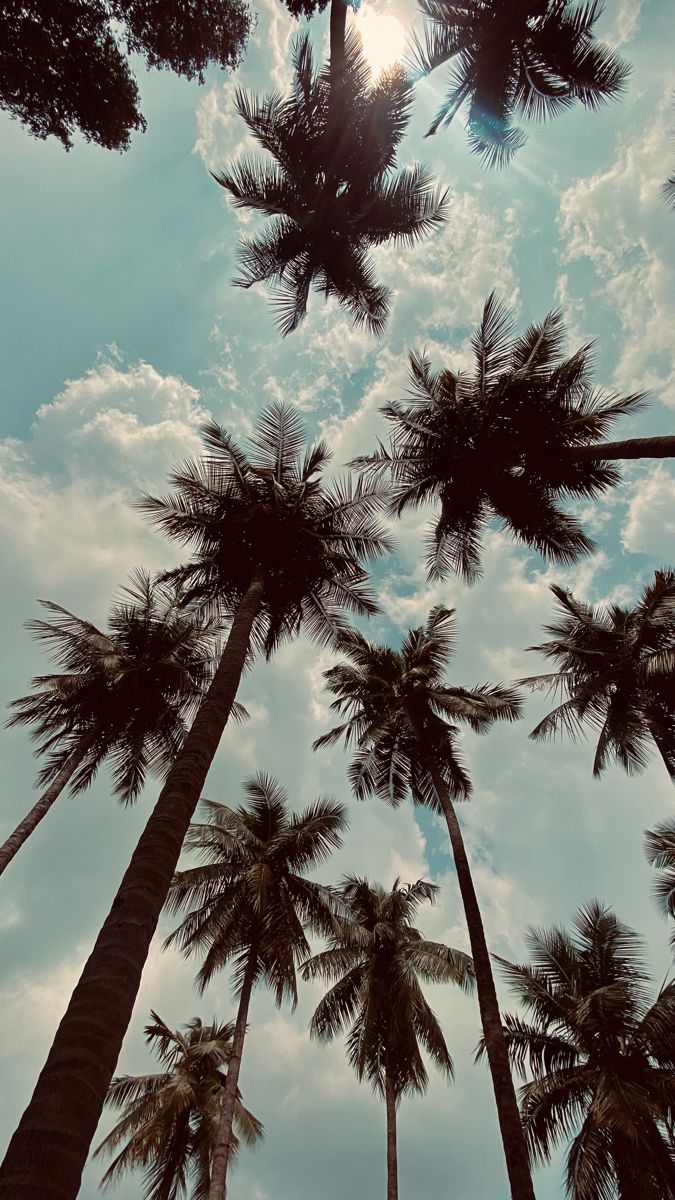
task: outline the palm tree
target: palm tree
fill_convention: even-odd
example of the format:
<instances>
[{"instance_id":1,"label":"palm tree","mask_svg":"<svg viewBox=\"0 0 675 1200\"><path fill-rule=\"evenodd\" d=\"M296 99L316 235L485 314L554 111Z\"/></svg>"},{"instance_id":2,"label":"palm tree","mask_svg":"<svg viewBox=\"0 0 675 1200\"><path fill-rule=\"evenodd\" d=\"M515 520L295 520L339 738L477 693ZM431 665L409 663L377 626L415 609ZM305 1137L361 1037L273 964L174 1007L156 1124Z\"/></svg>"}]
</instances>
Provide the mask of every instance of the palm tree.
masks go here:
<instances>
[{"instance_id":1,"label":"palm tree","mask_svg":"<svg viewBox=\"0 0 675 1200\"><path fill-rule=\"evenodd\" d=\"M506 979L530 1018L505 1015L505 1032L512 1061L525 1080L531 1073L520 1094L525 1133L534 1161L547 1162L556 1146L572 1137L566 1160L566 1193L575 1200L672 1200L675 1195L675 1141L673 1137L673 1114L675 1103L675 982L664 985L654 1000L650 994L650 977L644 967L642 939L599 902L592 902L575 913L572 934L563 929L530 929L527 938L532 963L520 966L501 961Z\"/></svg>"},{"instance_id":2,"label":"palm tree","mask_svg":"<svg viewBox=\"0 0 675 1200\"><path fill-rule=\"evenodd\" d=\"M0 848L0 875L69 783L72 795L88 789L104 759L112 762L114 792L126 805L136 800L143 787L148 769L165 775L186 734L186 719L194 712L209 681L215 647L213 622L189 610L180 610L174 590L139 569L110 611L108 634L51 601L41 601L51 619L28 621L28 628L51 648L61 672L33 679L33 692L12 702L9 726L29 725L38 744L37 753L47 760L37 779L46 790Z\"/></svg>"},{"instance_id":3,"label":"palm tree","mask_svg":"<svg viewBox=\"0 0 675 1200\"><path fill-rule=\"evenodd\" d=\"M659 871L655 887L655 898L664 916L675 917L675 819L669 818L645 833L646 855L649 863ZM675 951L675 930L671 936L671 945Z\"/></svg>"},{"instance_id":4,"label":"palm tree","mask_svg":"<svg viewBox=\"0 0 675 1200\"><path fill-rule=\"evenodd\" d=\"M96 1150L95 1155L115 1153L115 1157L102 1179L102 1187L114 1186L127 1171L145 1169L143 1200L176 1200L190 1190L192 1200L207 1200L211 1162L226 1085L227 1065L231 1056L234 1027L233 1023L204 1025L198 1017L186 1024L184 1032L171 1030L154 1010L145 1029L146 1041L159 1058L162 1068L160 1073L114 1078L108 1090L107 1104L123 1110L122 1117ZM233 1154L242 1138L248 1145L255 1145L263 1135L263 1125L244 1106L237 1090L234 1113L234 1124L239 1136L233 1139Z\"/></svg>"},{"instance_id":5,"label":"palm tree","mask_svg":"<svg viewBox=\"0 0 675 1200\"><path fill-rule=\"evenodd\" d=\"M453 982L468 990L473 984L473 963L465 953L425 939L412 922L421 903L434 901L438 888L423 879L404 887L397 878L389 892L378 884L370 884L367 879L347 876L340 887L341 913L335 920L327 949L308 960L301 969L304 980L320 978L333 985L316 1008L310 1027L311 1035L327 1043L347 1029L347 1058L361 1082L365 1076L385 1100L387 1129L387 1200L398 1200L397 1108L403 1095L425 1092L429 1079L419 1043L440 1071L452 1079L453 1067L441 1027L425 998L419 982Z\"/></svg>"},{"instance_id":6,"label":"palm tree","mask_svg":"<svg viewBox=\"0 0 675 1200\"><path fill-rule=\"evenodd\" d=\"M497 720L516 720L520 712L519 694L505 687L484 685L471 689L447 686L443 680L455 643L454 610L432 608L425 626L409 631L399 651L371 644L355 630L343 635L338 646L347 659L325 673L328 690L336 697L331 707L346 719L315 742L315 748L333 745L341 739L355 749L348 773L357 798L376 795L395 807L411 793L413 801L443 815L446 821L468 928L482 1022L513 1200L533 1200L531 1177L508 1060L487 943L463 837L453 801L470 797L471 783L456 742L461 722L477 733L485 731Z\"/></svg>"},{"instance_id":7,"label":"palm tree","mask_svg":"<svg viewBox=\"0 0 675 1200\"><path fill-rule=\"evenodd\" d=\"M616 605L593 607L575 599L568 591L554 585L551 589L558 603L559 615L557 622L544 628L552 639L532 648L555 662L559 670L519 681L535 689L567 697L532 730L531 737L539 741L553 738L559 733L566 733L574 739L583 736L585 725L599 733L592 771L599 778L612 758L630 775L640 771L648 764L652 743L657 749L670 776L675 782L675 570L656 571L653 583L646 585L641 598L633 609Z\"/></svg>"},{"instance_id":8,"label":"palm tree","mask_svg":"<svg viewBox=\"0 0 675 1200\"><path fill-rule=\"evenodd\" d=\"M131 1013L147 954L190 822L237 693L242 672L252 652L264 648L269 656L284 638L295 636L302 627L321 644L332 640L345 623L344 610L365 614L377 611L363 565L390 547L376 518L383 492L346 479L324 487L319 476L331 454L323 441L305 450L299 417L288 406L273 404L263 411L245 454L226 431L214 423L205 428L206 458L182 465L173 477L175 489L169 496L142 502L158 526L193 550L193 558L176 576L186 601L210 604L223 620L231 617L230 633L209 689L163 787L60 1026L33 1095L0 1168L0 1198L15 1200L20 1180L23 1200L46 1200L45 1181L48 1176L54 1200L74 1200Z\"/></svg>"},{"instance_id":9,"label":"palm tree","mask_svg":"<svg viewBox=\"0 0 675 1200\"><path fill-rule=\"evenodd\" d=\"M512 122L516 114L535 121L557 116L578 101L591 110L622 93L630 69L614 51L594 37L593 27L603 8L598 0L575 4L574 0L448 0L419 0L420 7L428 20L424 37L412 40L415 72L426 74L448 61L453 63L448 92L428 132L433 135L441 125L448 126L465 102L469 102L467 127L470 148L490 167L503 165L526 140L526 134Z\"/></svg>"},{"instance_id":10,"label":"palm tree","mask_svg":"<svg viewBox=\"0 0 675 1200\"><path fill-rule=\"evenodd\" d=\"M619 397L598 390L592 383L591 346L583 347L567 360L560 354L565 331L561 312L550 312L541 324L532 324L520 338L514 335L514 317L507 304L492 293L485 303L482 320L472 338L475 367L470 377L447 369L434 374L428 357L410 354L410 399L388 404L382 410L393 428L390 444L351 464L376 475L391 473L394 483L392 511L398 515L408 508L439 501L440 514L429 539L429 576L441 578L449 571L459 572L470 582L480 575L481 536L490 519L497 519L513 536L556 562L571 563L596 547L576 519L560 510L559 503L568 497L594 498L621 480L618 470L609 461L647 457L675 457L675 435L610 442L602 440L620 416L638 411L644 401L642 394Z\"/></svg>"},{"instance_id":11,"label":"palm tree","mask_svg":"<svg viewBox=\"0 0 675 1200\"><path fill-rule=\"evenodd\" d=\"M662 186L662 193L667 205L671 208L675 209L675 172L673 172Z\"/></svg>"},{"instance_id":12,"label":"palm tree","mask_svg":"<svg viewBox=\"0 0 675 1200\"><path fill-rule=\"evenodd\" d=\"M273 992L278 1006L286 999L297 1003L296 964L307 957L309 950L305 929L325 934L330 928L333 904L330 891L305 878L307 871L328 858L332 850L339 845L346 820L344 807L327 798L320 798L299 814L289 815L287 794L273 778L259 772L243 785L249 803L236 809L208 801L205 805L208 822L191 826L186 841L187 848L199 853L203 865L176 873L167 902L171 912L190 911L165 944L176 944L188 955L204 955L196 980L202 993L216 973L231 964L238 1008L223 1100L212 1160L208 1200L225 1200L227 1172L231 1151L233 1114L251 996L256 984L265 983Z\"/></svg>"},{"instance_id":13,"label":"palm tree","mask_svg":"<svg viewBox=\"0 0 675 1200\"><path fill-rule=\"evenodd\" d=\"M357 325L364 324L377 335L383 331L389 309L389 290L376 282L368 248L393 240L397 245L410 245L431 232L445 217L445 193L440 194L427 170L418 166L394 173L397 148L408 126L413 86L400 69L391 70L373 86L358 37L352 30L347 36L342 66L317 72L306 34L296 39L293 52L294 81L289 95L272 92L259 99L238 90L236 105L254 139L273 157L264 162L244 158L214 177L231 194L235 207L251 209L272 219L262 232L244 241L240 249L241 273L235 283L246 288L263 281L272 284L278 324L283 336L295 330L305 317L311 287L344 305ZM333 12L345 14L343 0L334 0Z\"/></svg>"}]
</instances>

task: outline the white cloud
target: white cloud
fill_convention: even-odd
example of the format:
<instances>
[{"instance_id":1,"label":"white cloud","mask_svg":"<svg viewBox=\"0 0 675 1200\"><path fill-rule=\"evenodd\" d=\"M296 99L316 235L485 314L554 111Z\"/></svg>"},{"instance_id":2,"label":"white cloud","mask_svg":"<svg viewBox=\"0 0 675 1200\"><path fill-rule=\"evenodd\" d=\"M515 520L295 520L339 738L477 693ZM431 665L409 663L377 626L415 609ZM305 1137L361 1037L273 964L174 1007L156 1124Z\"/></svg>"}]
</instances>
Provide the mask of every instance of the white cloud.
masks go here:
<instances>
[{"instance_id":1,"label":"white cloud","mask_svg":"<svg viewBox=\"0 0 675 1200\"><path fill-rule=\"evenodd\" d=\"M604 40L613 47L617 48L629 43L637 36L640 28L640 22L645 0L619 0L614 10L612 24L610 30L602 35Z\"/></svg>"},{"instance_id":2,"label":"white cloud","mask_svg":"<svg viewBox=\"0 0 675 1200\"><path fill-rule=\"evenodd\" d=\"M660 463L634 486L622 532L623 547L630 552L654 555L666 565L675 559L675 474Z\"/></svg>"}]
</instances>

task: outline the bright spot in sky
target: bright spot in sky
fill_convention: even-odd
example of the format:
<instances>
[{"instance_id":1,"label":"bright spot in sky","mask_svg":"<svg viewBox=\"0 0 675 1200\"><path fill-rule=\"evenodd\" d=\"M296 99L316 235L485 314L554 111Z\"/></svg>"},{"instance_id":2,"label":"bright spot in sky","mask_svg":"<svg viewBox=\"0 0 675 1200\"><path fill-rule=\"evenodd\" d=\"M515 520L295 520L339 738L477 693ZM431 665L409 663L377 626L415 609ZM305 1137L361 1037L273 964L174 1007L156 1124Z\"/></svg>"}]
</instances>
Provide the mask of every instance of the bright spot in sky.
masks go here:
<instances>
[{"instance_id":1,"label":"bright spot in sky","mask_svg":"<svg viewBox=\"0 0 675 1200\"><path fill-rule=\"evenodd\" d=\"M405 42L405 30L400 21L391 15L378 14L366 8L360 9L356 17L356 26L360 33L363 41L364 52L374 76L391 67L403 57Z\"/></svg>"}]
</instances>

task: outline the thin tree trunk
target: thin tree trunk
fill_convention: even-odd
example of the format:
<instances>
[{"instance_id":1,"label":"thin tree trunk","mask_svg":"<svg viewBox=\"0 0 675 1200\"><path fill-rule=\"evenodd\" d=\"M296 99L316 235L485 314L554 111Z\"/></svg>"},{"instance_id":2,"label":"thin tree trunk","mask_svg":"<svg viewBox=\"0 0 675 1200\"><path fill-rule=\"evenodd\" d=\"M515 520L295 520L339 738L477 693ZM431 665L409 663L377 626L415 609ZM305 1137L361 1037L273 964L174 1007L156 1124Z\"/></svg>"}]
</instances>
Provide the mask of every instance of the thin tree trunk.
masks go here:
<instances>
[{"instance_id":1,"label":"thin tree trunk","mask_svg":"<svg viewBox=\"0 0 675 1200\"><path fill-rule=\"evenodd\" d=\"M237 610L218 669L182 747L171 769L62 1020L30 1102L11 1141L0 1171L0 1200L75 1200L81 1183L81 1176L132 1012L146 958L190 822L237 692L263 590L263 576L255 575Z\"/></svg>"},{"instance_id":2,"label":"thin tree trunk","mask_svg":"<svg viewBox=\"0 0 675 1200\"><path fill-rule=\"evenodd\" d=\"M0 848L0 875L1 875L27 839L46 815L72 777L96 739L99 730L95 729L81 738L78 745L65 762L51 783Z\"/></svg>"},{"instance_id":3,"label":"thin tree trunk","mask_svg":"<svg viewBox=\"0 0 675 1200\"><path fill-rule=\"evenodd\" d=\"M398 1175L397 1152L397 1124L396 1097L393 1082L387 1070L385 1076L386 1131L387 1141L387 1200L398 1200Z\"/></svg>"},{"instance_id":4,"label":"thin tree trunk","mask_svg":"<svg viewBox=\"0 0 675 1200\"><path fill-rule=\"evenodd\" d=\"M459 886L466 918L475 972L480 1013L504 1150L512 1200L535 1200L526 1144L512 1078L490 958L480 911L460 826L448 789L440 773L434 769L431 773L435 789L447 824Z\"/></svg>"},{"instance_id":5,"label":"thin tree trunk","mask_svg":"<svg viewBox=\"0 0 675 1200\"><path fill-rule=\"evenodd\" d=\"M251 949L242 985L230 1057L228 1062L226 1082L215 1146L210 1171L210 1182L208 1200L226 1200L227 1188L227 1173L231 1148L233 1122L243 1048L255 970L255 951Z\"/></svg>"},{"instance_id":6,"label":"thin tree trunk","mask_svg":"<svg viewBox=\"0 0 675 1200\"><path fill-rule=\"evenodd\" d=\"M602 461L623 460L647 458L670 458L675 457L675 435L666 435L658 437L629 439L621 441L602 443L575 448L571 453L571 457L577 461Z\"/></svg>"},{"instance_id":7,"label":"thin tree trunk","mask_svg":"<svg viewBox=\"0 0 675 1200\"><path fill-rule=\"evenodd\" d=\"M331 0L330 19L330 61L331 83L332 90L338 89L344 75L345 51L346 19L348 0Z\"/></svg>"}]
</instances>

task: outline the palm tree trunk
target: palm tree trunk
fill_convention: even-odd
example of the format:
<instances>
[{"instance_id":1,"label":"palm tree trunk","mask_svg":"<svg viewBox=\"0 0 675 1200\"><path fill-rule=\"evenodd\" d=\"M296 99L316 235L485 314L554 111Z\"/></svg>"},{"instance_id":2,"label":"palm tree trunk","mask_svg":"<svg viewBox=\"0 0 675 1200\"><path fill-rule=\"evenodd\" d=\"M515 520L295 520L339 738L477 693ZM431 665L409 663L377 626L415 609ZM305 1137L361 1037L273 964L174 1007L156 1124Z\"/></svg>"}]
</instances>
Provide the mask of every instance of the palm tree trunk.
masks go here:
<instances>
[{"instance_id":1,"label":"palm tree trunk","mask_svg":"<svg viewBox=\"0 0 675 1200\"><path fill-rule=\"evenodd\" d=\"M438 770L432 769L430 773L447 824L459 886L466 918L475 972L481 1020L492 1081L511 1192L512 1200L535 1200L526 1144L512 1078L490 958L480 911L460 825L446 785Z\"/></svg>"},{"instance_id":2,"label":"palm tree trunk","mask_svg":"<svg viewBox=\"0 0 675 1200\"><path fill-rule=\"evenodd\" d=\"M397 1124L396 1101L394 1086L389 1072L385 1070L386 1135L387 1139L387 1200L398 1200L397 1135Z\"/></svg>"},{"instance_id":3,"label":"palm tree trunk","mask_svg":"<svg viewBox=\"0 0 675 1200\"><path fill-rule=\"evenodd\" d=\"M675 435L665 435L658 437L630 439L621 441L602 443L575 448L571 453L571 457L577 461L603 461L651 458L670 458L675 457Z\"/></svg>"},{"instance_id":4,"label":"palm tree trunk","mask_svg":"<svg viewBox=\"0 0 675 1200\"><path fill-rule=\"evenodd\" d=\"M343 76L345 57L346 16L348 0L331 0L330 19L330 59L331 87L333 92L338 88Z\"/></svg>"},{"instance_id":5,"label":"palm tree trunk","mask_svg":"<svg viewBox=\"0 0 675 1200\"><path fill-rule=\"evenodd\" d=\"M1 875L27 839L46 815L72 777L96 739L98 732L97 728L84 736L58 772L52 782L6 840L0 847L0 875Z\"/></svg>"},{"instance_id":6,"label":"palm tree trunk","mask_svg":"<svg viewBox=\"0 0 675 1200\"><path fill-rule=\"evenodd\" d=\"M192 816L237 693L263 591L263 578L258 573L252 580L234 618L221 661L182 748L169 773L59 1027L30 1102L11 1141L0 1171L0 1200L75 1200L80 1186L81 1176L131 1015L146 958Z\"/></svg>"},{"instance_id":7,"label":"palm tree trunk","mask_svg":"<svg viewBox=\"0 0 675 1200\"><path fill-rule=\"evenodd\" d=\"M227 1188L227 1172L231 1150L232 1130L241 1062L256 964L256 952L252 947L244 976L237 1014L231 1054L228 1062L226 1082L215 1146L210 1171L210 1182L208 1200L226 1200Z\"/></svg>"}]
</instances>

